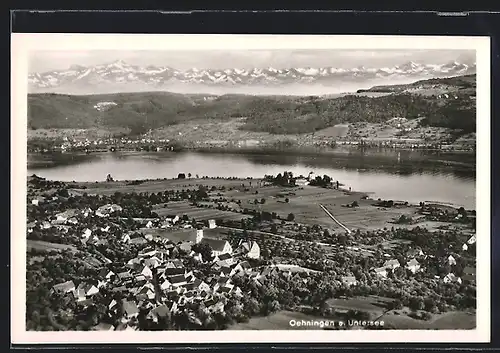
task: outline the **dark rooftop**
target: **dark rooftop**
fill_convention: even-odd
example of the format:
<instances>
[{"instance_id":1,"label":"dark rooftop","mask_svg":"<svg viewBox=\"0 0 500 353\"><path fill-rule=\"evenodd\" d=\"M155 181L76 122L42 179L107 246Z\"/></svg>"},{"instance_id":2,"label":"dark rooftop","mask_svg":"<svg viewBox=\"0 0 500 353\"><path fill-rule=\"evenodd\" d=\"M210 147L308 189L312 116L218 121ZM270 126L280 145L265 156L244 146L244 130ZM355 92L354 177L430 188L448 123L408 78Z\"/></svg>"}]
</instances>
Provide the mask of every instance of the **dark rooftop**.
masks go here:
<instances>
[{"instance_id":1,"label":"dark rooftop","mask_svg":"<svg viewBox=\"0 0 500 353\"><path fill-rule=\"evenodd\" d=\"M203 243L209 244L213 251L222 251L227 241L225 240L216 239L208 238L203 238L202 240L202 244Z\"/></svg>"}]
</instances>

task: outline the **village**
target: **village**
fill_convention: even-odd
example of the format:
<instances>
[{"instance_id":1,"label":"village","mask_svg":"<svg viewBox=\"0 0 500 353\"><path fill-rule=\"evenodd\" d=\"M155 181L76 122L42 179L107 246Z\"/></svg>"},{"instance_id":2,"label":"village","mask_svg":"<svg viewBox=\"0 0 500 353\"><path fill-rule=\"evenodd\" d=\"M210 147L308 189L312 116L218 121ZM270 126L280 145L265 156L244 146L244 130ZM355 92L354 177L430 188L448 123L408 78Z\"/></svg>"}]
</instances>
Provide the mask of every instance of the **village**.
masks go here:
<instances>
[{"instance_id":1,"label":"village","mask_svg":"<svg viewBox=\"0 0 500 353\"><path fill-rule=\"evenodd\" d=\"M317 176L296 177L286 172L277 176L266 176L263 180L205 179L188 180L184 174L171 181L124 183L109 178L106 182L81 185L46 180L34 175L28 178L27 269L27 314L28 330L143 330L226 329L247 323L255 318L294 312L322 317L368 320L382 317L396 327L402 318L420 323L450 315L460 315L475 310L475 211L444 209L437 205L418 205L410 218L410 205L379 200L374 202L361 195L339 190L340 185L329 178ZM312 222L302 217L294 200L305 191L347 195L338 209L344 212L341 223L323 206L317 208L324 217L323 221ZM354 229L346 215L362 208L380 213L392 208L392 226L373 229ZM196 217L188 212L171 212L169 208L182 204L194 212L217 212L218 217ZM277 188L293 189L274 202L266 192ZM268 212L265 207L273 207L272 201L281 209L296 207L297 212ZM440 227L431 230L418 226L419 222L438 222ZM248 194L248 200L232 197Z\"/></svg>"},{"instance_id":2,"label":"village","mask_svg":"<svg viewBox=\"0 0 500 353\"><path fill-rule=\"evenodd\" d=\"M28 141L28 151L32 153L49 153L53 152L68 153L74 152L91 153L113 151L134 151L157 152L221 148L232 149L242 149L296 147L310 147L318 149L329 149L341 146L365 148L377 148L442 151L466 151L473 152L476 148L475 135L467 135L457 139L452 137L447 129L431 127L419 127L419 121L423 118L411 119L400 117L395 117L383 123L376 124L364 123L354 123L331 127L311 134L243 137L235 133L203 141L196 135L196 131L203 130L201 126L194 124L184 127L188 132L173 130L166 135L151 131L137 136L114 136L110 133L102 136L87 136L85 130L75 131L73 135L54 138L39 136Z\"/></svg>"}]
</instances>

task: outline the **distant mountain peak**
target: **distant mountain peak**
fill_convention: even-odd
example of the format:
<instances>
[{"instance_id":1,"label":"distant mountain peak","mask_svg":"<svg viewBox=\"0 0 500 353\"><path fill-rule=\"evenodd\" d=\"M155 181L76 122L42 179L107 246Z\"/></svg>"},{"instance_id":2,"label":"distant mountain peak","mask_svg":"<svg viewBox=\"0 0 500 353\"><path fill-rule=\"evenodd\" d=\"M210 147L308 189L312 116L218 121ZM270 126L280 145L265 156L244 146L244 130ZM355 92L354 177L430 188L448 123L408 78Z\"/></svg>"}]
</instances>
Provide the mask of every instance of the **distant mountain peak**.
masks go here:
<instances>
[{"instance_id":1,"label":"distant mountain peak","mask_svg":"<svg viewBox=\"0 0 500 353\"><path fill-rule=\"evenodd\" d=\"M320 85L327 88L336 88L341 84L348 84L352 86L376 81L383 84L384 80L411 81L428 78L470 74L475 73L475 65L461 63L456 60L441 64L424 64L412 61L391 67L367 67L363 65L351 68L319 67L268 67L211 69L195 68L180 70L166 66L146 65L148 66L131 65L123 60L119 59L108 63L92 66L72 65L69 69L38 73L31 73L28 77L30 93L47 92L73 94L80 94L121 92L156 90L170 90L188 86L192 93L201 92L208 87L219 89L227 93L238 87L282 87L295 84L308 85Z\"/></svg>"}]
</instances>

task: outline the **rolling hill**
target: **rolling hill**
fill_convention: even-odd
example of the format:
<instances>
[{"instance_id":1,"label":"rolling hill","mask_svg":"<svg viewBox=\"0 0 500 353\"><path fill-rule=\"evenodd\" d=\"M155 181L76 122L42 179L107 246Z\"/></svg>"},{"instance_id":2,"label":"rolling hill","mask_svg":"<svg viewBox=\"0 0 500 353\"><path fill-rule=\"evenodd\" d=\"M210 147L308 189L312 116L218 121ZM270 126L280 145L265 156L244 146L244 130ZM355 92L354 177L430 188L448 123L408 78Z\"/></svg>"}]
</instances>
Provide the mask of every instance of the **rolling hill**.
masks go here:
<instances>
[{"instance_id":1,"label":"rolling hill","mask_svg":"<svg viewBox=\"0 0 500 353\"><path fill-rule=\"evenodd\" d=\"M77 96L43 93L45 94L28 94L28 129L49 128L77 128L81 129L123 127L129 128L134 134L190 121L207 121L207 119L222 121L234 119L245 120L240 130L278 134L296 134L313 132L336 124L358 122L383 122L395 117L403 117L410 118L425 117L424 124L462 130L469 132L475 131L475 75L469 76L425 80L409 85L374 87L367 92L383 92L387 94L372 97L358 94L350 94L332 98L317 96L298 97L294 96L204 95L193 95L164 92L148 92Z\"/></svg>"}]
</instances>

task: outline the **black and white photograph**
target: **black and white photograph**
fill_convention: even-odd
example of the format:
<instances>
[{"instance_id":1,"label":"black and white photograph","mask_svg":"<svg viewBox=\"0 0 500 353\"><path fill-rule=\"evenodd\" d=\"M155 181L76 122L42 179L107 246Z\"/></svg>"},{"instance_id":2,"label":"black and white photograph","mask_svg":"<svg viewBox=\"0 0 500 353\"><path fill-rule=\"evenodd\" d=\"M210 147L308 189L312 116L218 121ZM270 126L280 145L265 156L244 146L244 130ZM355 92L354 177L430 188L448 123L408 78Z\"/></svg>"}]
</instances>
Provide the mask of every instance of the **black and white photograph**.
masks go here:
<instances>
[{"instance_id":1,"label":"black and white photograph","mask_svg":"<svg viewBox=\"0 0 500 353\"><path fill-rule=\"evenodd\" d=\"M13 267L13 320L21 340L33 342L126 342L143 338L153 342L333 341L479 341L489 339L489 198L489 40L481 37L313 36L167 35L162 36L26 34L13 36L13 141L16 145L13 160L13 208L16 219L11 235Z\"/></svg>"}]
</instances>

